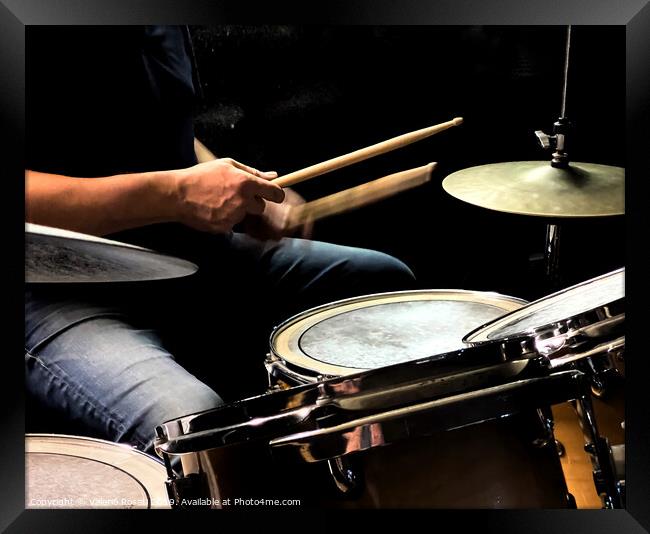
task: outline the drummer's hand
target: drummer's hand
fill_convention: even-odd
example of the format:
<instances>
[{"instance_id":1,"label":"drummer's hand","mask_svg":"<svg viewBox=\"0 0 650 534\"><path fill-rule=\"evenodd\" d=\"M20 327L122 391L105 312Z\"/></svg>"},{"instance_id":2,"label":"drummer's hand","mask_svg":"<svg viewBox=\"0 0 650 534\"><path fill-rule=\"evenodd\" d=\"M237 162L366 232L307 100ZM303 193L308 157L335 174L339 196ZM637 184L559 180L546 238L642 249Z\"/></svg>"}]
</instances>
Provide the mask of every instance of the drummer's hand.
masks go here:
<instances>
[{"instance_id":1,"label":"drummer's hand","mask_svg":"<svg viewBox=\"0 0 650 534\"><path fill-rule=\"evenodd\" d=\"M274 172L261 172L229 158L221 158L196 165L192 167L175 171L167 194L172 200L173 219L195 229L217 233L223 233L231 231L234 225L240 222L248 215L262 215L268 206L283 202L285 195L281 188L269 181L278 175Z\"/></svg>"},{"instance_id":2,"label":"drummer's hand","mask_svg":"<svg viewBox=\"0 0 650 534\"><path fill-rule=\"evenodd\" d=\"M288 236L295 236L307 239L311 238L313 227L313 223L309 221L302 225L297 227L291 226L290 217L291 211L294 207L305 203L304 198L290 188L285 188L285 201L279 204L273 203L267 203L263 215L249 216L244 220L243 227L244 231L254 237L261 239L269 239L278 240L283 237Z\"/></svg>"}]
</instances>

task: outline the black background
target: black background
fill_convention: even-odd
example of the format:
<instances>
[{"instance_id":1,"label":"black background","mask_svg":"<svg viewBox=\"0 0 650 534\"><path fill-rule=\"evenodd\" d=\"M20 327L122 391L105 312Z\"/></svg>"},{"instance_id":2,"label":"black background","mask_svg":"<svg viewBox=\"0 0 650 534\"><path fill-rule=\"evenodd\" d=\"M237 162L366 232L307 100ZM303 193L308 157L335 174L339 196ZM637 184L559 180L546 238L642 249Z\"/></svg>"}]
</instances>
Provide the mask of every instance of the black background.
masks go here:
<instances>
[{"instance_id":1,"label":"black background","mask_svg":"<svg viewBox=\"0 0 650 534\"><path fill-rule=\"evenodd\" d=\"M402 259L414 269L421 287L493 290L527 299L540 297L546 289L541 261L547 223L559 222L562 231L560 261L564 284L577 282L624 265L624 230L623 217L562 221L493 212L465 204L446 194L440 184L449 173L471 166L506 161L550 159L550 153L541 149L533 132L540 128L551 134L553 122L560 116L565 54L566 26L511 27L503 26L426 27L408 26L237 26L191 27L203 96L196 115L196 134L217 156L229 156L251 165L283 174L403 133L463 116L463 125L402 149L294 186L308 200L398 171L438 161L430 183L381 203L317 223L313 238L385 251ZM574 160L625 167L625 36L623 27L573 26L566 114L576 126L570 141L570 157Z\"/></svg>"},{"instance_id":2,"label":"black background","mask_svg":"<svg viewBox=\"0 0 650 534\"><path fill-rule=\"evenodd\" d=\"M650 31L650 10L644 0L600 1L567 0L555 4L513 0L482 2L463 0L442 0L435 2L404 1L399 4L385 0L370 2L348 0L323 3L259 3L243 0L235 4L198 0L145 0L141 2L88 0L82 4L71 0L1 0L9 9L0 6L0 60L3 73L11 73L0 78L2 127L0 131L5 152L0 164L7 181L8 202L2 212L7 248L5 282L8 313L4 323L7 356L19 354L22 331L23 164L24 122L24 24L81 24L168 23L217 24L221 22L255 24L294 22L400 24L567 24L627 24L626 146L626 279L628 309L628 352L644 353L644 334L647 293L644 247L647 224L645 184L648 168L648 95L650 88L648 73L648 38ZM627 372L628 512L620 511L471 511L399 514L389 514L403 525L425 524L429 528L459 531L514 532L643 532L650 525L648 483L650 440L645 385L648 367L645 357L626 361ZM265 529L309 528L316 531L348 530L352 525L367 529L386 524L388 513L344 514L251 514L191 514L60 511L23 512L11 527L11 532L88 532L147 531L153 528L209 528L216 531L240 530L259 521L266 522ZM23 382L12 379L22 374L22 360L7 357L1 408L4 441L2 479L0 488L2 527L19 515L23 505Z\"/></svg>"}]
</instances>

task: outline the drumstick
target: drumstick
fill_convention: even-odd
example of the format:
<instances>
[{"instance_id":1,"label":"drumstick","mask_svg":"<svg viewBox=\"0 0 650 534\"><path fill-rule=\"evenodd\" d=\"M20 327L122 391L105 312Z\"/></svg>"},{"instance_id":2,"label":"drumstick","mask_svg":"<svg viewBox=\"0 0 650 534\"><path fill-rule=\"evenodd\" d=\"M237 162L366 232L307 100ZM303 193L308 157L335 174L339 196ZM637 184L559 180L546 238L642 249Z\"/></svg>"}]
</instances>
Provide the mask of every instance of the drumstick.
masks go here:
<instances>
[{"instance_id":1,"label":"drumstick","mask_svg":"<svg viewBox=\"0 0 650 534\"><path fill-rule=\"evenodd\" d=\"M372 203L400 192L423 184L429 181L431 173L438 163L431 163L424 166L392 174L358 186L300 205L294 207L288 215L288 229L297 226L333 215L342 213Z\"/></svg>"},{"instance_id":2,"label":"drumstick","mask_svg":"<svg viewBox=\"0 0 650 534\"><path fill-rule=\"evenodd\" d=\"M196 138L194 138L194 150L197 157L198 162L201 163L217 159L217 157L200 141Z\"/></svg>"},{"instance_id":3,"label":"drumstick","mask_svg":"<svg viewBox=\"0 0 650 534\"><path fill-rule=\"evenodd\" d=\"M273 182L282 187L286 187L332 171L402 147L425 138L452 127L462 124L463 118L457 117L450 121L398 136L371 146L319 163L274 179Z\"/></svg>"}]
</instances>

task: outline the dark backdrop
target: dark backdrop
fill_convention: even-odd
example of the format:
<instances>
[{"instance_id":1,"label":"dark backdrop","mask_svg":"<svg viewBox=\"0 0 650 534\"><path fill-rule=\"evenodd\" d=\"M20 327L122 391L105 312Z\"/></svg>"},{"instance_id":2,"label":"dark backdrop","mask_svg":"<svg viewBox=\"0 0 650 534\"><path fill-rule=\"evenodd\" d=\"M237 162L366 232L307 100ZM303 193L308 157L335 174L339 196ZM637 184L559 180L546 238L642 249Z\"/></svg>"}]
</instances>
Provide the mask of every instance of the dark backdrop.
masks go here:
<instances>
[{"instance_id":1,"label":"dark backdrop","mask_svg":"<svg viewBox=\"0 0 650 534\"><path fill-rule=\"evenodd\" d=\"M449 173L471 166L504 161L550 159L550 153L541 149L533 132L540 128L550 134L561 107L566 26L511 27L353 26L221 26L191 28L203 95L196 114L196 136L219 156L229 156L263 169L286 173L403 133L462 116L466 123L413 145L299 185L294 188L309 200L394 172L438 161L431 183L375 205L316 223L314 239L373 248L390 253L410 264L423 287L492 290L532 300L546 293L542 257L548 220L493 212L465 204L446 194L440 184ZM570 149L571 160L624 166L625 27L573 26L567 114L576 126ZM624 221L618 217L562 222L561 262L562 284L569 285L624 265Z\"/></svg>"}]
</instances>

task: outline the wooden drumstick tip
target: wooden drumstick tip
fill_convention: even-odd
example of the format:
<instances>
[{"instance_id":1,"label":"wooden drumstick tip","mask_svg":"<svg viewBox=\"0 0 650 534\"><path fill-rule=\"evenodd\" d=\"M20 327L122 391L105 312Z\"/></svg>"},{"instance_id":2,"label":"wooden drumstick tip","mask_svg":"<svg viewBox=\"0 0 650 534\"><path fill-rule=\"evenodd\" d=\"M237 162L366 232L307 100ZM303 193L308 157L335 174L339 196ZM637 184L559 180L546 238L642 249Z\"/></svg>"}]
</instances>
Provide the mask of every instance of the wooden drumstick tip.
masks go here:
<instances>
[{"instance_id":1,"label":"wooden drumstick tip","mask_svg":"<svg viewBox=\"0 0 650 534\"><path fill-rule=\"evenodd\" d=\"M432 171L436 168L438 163L436 162L431 162L425 166L427 169L429 175L430 175Z\"/></svg>"},{"instance_id":2,"label":"wooden drumstick tip","mask_svg":"<svg viewBox=\"0 0 650 534\"><path fill-rule=\"evenodd\" d=\"M453 119L452 120L453 126L457 126L463 123L463 118L461 117L457 117Z\"/></svg>"}]
</instances>

